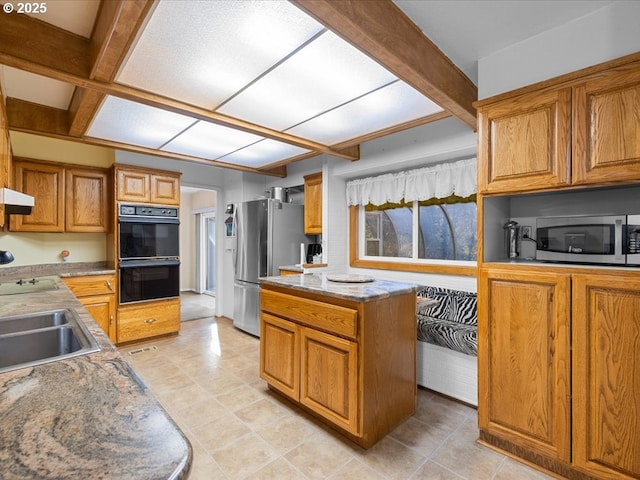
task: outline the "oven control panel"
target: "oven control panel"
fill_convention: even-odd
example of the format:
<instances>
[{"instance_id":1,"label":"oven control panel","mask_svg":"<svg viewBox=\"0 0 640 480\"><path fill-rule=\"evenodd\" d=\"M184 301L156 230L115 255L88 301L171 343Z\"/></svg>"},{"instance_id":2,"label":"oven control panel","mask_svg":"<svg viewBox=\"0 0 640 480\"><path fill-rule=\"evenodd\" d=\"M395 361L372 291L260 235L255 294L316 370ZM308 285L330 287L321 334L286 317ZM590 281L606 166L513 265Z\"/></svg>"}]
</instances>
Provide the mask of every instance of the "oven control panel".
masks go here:
<instances>
[{"instance_id":1,"label":"oven control panel","mask_svg":"<svg viewBox=\"0 0 640 480\"><path fill-rule=\"evenodd\" d=\"M178 208L174 207L163 207L143 205L129 205L121 204L119 207L119 216L151 217L178 218Z\"/></svg>"}]
</instances>

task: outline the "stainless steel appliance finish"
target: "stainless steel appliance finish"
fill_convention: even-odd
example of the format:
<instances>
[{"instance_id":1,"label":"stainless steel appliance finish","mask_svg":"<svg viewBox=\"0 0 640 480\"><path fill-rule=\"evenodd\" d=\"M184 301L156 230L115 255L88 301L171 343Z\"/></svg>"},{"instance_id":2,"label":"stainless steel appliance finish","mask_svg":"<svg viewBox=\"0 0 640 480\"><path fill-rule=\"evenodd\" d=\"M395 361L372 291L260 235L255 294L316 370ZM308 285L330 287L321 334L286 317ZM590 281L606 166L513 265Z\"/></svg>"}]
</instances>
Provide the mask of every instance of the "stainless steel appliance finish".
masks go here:
<instances>
[{"instance_id":1,"label":"stainless steel appliance finish","mask_svg":"<svg viewBox=\"0 0 640 480\"><path fill-rule=\"evenodd\" d=\"M640 265L640 215L629 215L627 218L627 225L625 237L625 250L627 254L627 264L632 265Z\"/></svg>"},{"instance_id":2,"label":"stainless steel appliance finish","mask_svg":"<svg viewBox=\"0 0 640 480\"><path fill-rule=\"evenodd\" d=\"M300 263L300 243L308 244L310 240L304 233L304 205L287 203L271 199L260 199L237 204L235 209L236 241L234 251L235 278L234 285L234 313L233 318L234 326L256 336L260 336L259 309L259 277L279 275L279 266Z\"/></svg>"},{"instance_id":3,"label":"stainless steel appliance finish","mask_svg":"<svg viewBox=\"0 0 640 480\"><path fill-rule=\"evenodd\" d=\"M608 264L627 264L626 257L623 247L623 233L626 229L627 215L606 215L604 216L587 216L538 218L536 222L536 237L537 245L536 256L537 260L562 262Z\"/></svg>"}]
</instances>

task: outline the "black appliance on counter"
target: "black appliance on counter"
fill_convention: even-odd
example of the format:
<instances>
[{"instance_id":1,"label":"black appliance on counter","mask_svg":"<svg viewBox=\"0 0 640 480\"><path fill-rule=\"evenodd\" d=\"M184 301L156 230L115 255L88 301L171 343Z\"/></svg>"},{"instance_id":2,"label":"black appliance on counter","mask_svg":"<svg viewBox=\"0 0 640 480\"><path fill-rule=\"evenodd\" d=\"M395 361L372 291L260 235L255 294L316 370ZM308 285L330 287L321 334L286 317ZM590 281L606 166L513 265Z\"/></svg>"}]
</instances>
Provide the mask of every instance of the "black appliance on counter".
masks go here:
<instances>
[{"instance_id":1,"label":"black appliance on counter","mask_svg":"<svg viewBox=\"0 0 640 480\"><path fill-rule=\"evenodd\" d=\"M317 243L313 243L308 245L307 249L306 262L309 264L313 263L314 258L312 257L323 254L322 253L322 245Z\"/></svg>"},{"instance_id":2,"label":"black appliance on counter","mask_svg":"<svg viewBox=\"0 0 640 480\"><path fill-rule=\"evenodd\" d=\"M142 205L120 204L118 211L118 241L120 304L179 297L179 270L180 266L179 249L179 209L175 207L166 207Z\"/></svg>"}]
</instances>

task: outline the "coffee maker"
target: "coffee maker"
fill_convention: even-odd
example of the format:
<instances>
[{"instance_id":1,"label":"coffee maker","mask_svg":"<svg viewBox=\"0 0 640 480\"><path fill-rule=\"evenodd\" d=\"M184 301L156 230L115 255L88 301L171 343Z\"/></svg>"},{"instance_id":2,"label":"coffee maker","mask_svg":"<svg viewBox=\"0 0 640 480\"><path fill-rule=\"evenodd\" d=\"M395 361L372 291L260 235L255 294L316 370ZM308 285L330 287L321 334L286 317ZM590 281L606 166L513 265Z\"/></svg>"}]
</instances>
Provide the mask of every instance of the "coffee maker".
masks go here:
<instances>
[{"instance_id":1,"label":"coffee maker","mask_svg":"<svg viewBox=\"0 0 640 480\"><path fill-rule=\"evenodd\" d=\"M321 262L316 259L315 263L314 261L314 257L319 257L322 253L322 248L321 244L313 243L308 245L307 250L306 260L308 264L316 263L320 263Z\"/></svg>"}]
</instances>

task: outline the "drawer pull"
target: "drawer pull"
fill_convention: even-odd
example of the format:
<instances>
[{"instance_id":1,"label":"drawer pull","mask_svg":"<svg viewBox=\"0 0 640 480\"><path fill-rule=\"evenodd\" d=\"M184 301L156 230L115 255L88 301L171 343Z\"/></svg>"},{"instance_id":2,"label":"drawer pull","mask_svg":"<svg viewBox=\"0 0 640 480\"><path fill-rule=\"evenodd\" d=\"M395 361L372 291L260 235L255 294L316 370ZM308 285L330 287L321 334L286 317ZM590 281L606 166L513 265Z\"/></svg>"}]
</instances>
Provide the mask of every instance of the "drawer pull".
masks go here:
<instances>
[{"instance_id":1,"label":"drawer pull","mask_svg":"<svg viewBox=\"0 0 640 480\"><path fill-rule=\"evenodd\" d=\"M109 289L109 290L113 292L113 288L111 282L108 280L106 280L106 284Z\"/></svg>"},{"instance_id":2,"label":"drawer pull","mask_svg":"<svg viewBox=\"0 0 640 480\"><path fill-rule=\"evenodd\" d=\"M155 318L152 318L144 320L144 323L151 324L156 322L158 320Z\"/></svg>"}]
</instances>

